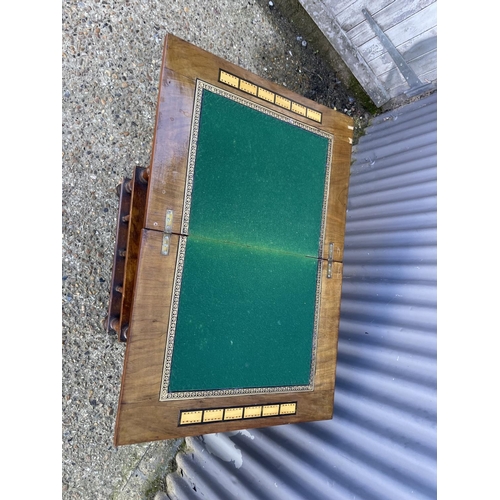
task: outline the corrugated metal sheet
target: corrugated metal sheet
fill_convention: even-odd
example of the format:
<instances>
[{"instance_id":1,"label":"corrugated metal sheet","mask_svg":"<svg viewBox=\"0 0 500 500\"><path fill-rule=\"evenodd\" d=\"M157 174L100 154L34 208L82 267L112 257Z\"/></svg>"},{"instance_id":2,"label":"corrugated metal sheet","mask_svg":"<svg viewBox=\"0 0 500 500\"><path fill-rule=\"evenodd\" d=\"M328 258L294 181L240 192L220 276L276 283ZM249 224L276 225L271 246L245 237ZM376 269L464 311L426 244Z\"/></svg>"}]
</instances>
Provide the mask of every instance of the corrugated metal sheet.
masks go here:
<instances>
[{"instance_id":1,"label":"corrugated metal sheet","mask_svg":"<svg viewBox=\"0 0 500 500\"><path fill-rule=\"evenodd\" d=\"M177 456L178 470L167 477L168 493L172 499L422 499L436 498L436 130L436 93L424 99L376 118L354 151L347 216L342 300L334 415L333 420L192 438L187 439L187 450Z\"/></svg>"}]
</instances>

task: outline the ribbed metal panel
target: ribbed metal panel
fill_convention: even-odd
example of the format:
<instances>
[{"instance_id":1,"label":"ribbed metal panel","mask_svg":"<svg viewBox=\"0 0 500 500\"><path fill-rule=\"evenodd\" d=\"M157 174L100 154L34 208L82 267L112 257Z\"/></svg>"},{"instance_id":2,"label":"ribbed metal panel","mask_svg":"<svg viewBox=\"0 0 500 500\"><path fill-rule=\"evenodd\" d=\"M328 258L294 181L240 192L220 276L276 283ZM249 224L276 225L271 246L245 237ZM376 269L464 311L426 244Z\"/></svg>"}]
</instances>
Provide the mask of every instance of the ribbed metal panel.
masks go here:
<instances>
[{"instance_id":1,"label":"ribbed metal panel","mask_svg":"<svg viewBox=\"0 0 500 500\"><path fill-rule=\"evenodd\" d=\"M436 497L436 153L436 93L424 99L375 118L353 153L346 230L343 283L334 415L333 420L192 438L187 439L188 450L177 456L178 470L167 477L168 495L173 499L398 499L430 499Z\"/></svg>"}]
</instances>

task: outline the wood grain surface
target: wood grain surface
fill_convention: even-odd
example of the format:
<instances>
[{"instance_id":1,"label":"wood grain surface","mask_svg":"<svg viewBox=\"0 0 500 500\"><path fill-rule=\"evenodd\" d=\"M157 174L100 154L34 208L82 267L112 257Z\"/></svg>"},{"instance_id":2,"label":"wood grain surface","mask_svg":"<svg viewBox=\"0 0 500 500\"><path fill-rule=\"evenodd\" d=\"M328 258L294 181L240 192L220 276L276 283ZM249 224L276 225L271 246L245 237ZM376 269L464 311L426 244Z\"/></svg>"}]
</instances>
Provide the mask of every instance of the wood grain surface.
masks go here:
<instances>
[{"instance_id":1,"label":"wood grain surface","mask_svg":"<svg viewBox=\"0 0 500 500\"><path fill-rule=\"evenodd\" d=\"M340 140L347 140L352 139L352 129L348 128L353 125L353 119L347 116L299 95L282 86L269 81L182 40L168 33L165 41L167 49L164 54L163 66L193 80L199 78L209 83L220 86L252 101L261 104L265 101L233 87L219 82L219 70L221 69L305 106L323 113L323 119L321 124L309 119L305 118L303 122L334 134ZM296 119L299 115L272 103L268 103L270 109Z\"/></svg>"},{"instance_id":2,"label":"wood grain surface","mask_svg":"<svg viewBox=\"0 0 500 500\"><path fill-rule=\"evenodd\" d=\"M148 189L145 227L152 230L163 231L165 227L165 217L167 208L173 210L172 233L180 234L186 177L187 163L195 85L195 80L178 75L163 67L161 74L161 80L151 163L150 168L150 179Z\"/></svg>"},{"instance_id":3,"label":"wood grain surface","mask_svg":"<svg viewBox=\"0 0 500 500\"><path fill-rule=\"evenodd\" d=\"M287 89L259 77L169 34L165 42L152 155L149 174L146 207L137 266L115 432L115 445L128 444L240 429L327 419L332 418L342 279L345 221L351 154L353 123L351 118L295 94ZM325 231L314 387L312 391L204 397L159 401L164 362L177 256L180 238L186 238L181 232L181 226L196 78L207 82L333 135L333 149ZM184 411L275 404L296 402L296 414L179 426L180 411ZM321 124L293 112L220 82L219 75L221 69L321 114ZM161 255L166 210L174 210L169 255ZM331 279L327 277L329 243L334 245Z\"/></svg>"},{"instance_id":4,"label":"wood grain surface","mask_svg":"<svg viewBox=\"0 0 500 500\"><path fill-rule=\"evenodd\" d=\"M323 245L323 258L328 260L329 244L333 242L334 248L333 260L337 262L343 262L345 230L346 213L350 172L351 154L352 147L349 142L340 140L334 135L333 145L332 166L329 191L325 233Z\"/></svg>"},{"instance_id":5,"label":"wood grain surface","mask_svg":"<svg viewBox=\"0 0 500 500\"><path fill-rule=\"evenodd\" d=\"M119 336L121 341L126 340L126 330L129 324L133 298L133 292L135 284L137 265L141 236L141 232L144 224L144 220L146 201L147 183L141 179L140 173L145 169L135 166L133 176L130 210L129 214L128 229L126 249L125 270L123 285L120 319L120 329Z\"/></svg>"}]
</instances>

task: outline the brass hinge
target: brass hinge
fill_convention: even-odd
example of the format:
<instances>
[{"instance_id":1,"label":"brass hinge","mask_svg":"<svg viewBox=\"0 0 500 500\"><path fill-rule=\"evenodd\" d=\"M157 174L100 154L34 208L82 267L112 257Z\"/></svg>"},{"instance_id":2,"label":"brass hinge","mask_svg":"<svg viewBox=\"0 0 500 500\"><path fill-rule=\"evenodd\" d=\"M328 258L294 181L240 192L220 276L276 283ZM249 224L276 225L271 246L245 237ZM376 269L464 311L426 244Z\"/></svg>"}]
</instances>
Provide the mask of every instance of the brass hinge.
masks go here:
<instances>
[{"instance_id":1,"label":"brass hinge","mask_svg":"<svg viewBox=\"0 0 500 500\"><path fill-rule=\"evenodd\" d=\"M328 263L327 274L327 278L331 278L332 276L333 256L334 245L335 244L331 243L329 245Z\"/></svg>"},{"instance_id":2,"label":"brass hinge","mask_svg":"<svg viewBox=\"0 0 500 500\"><path fill-rule=\"evenodd\" d=\"M162 243L161 254L166 256L169 255L170 245L170 239L172 232L173 214L173 210L169 209L166 212L164 229Z\"/></svg>"}]
</instances>

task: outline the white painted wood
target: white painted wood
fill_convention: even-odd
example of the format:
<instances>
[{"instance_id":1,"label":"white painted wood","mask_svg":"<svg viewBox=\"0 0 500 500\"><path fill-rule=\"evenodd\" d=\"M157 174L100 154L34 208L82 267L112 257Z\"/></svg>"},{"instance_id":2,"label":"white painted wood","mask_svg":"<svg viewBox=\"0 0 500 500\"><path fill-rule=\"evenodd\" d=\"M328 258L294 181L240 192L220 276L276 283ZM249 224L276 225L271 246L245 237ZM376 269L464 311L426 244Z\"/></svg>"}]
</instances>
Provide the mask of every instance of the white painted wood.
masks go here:
<instances>
[{"instance_id":1,"label":"white painted wood","mask_svg":"<svg viewBox=\"0 0 500 500\"><path fill-rule=\"evenodd\" d=\"M320 2L324 4L332 14L336 17L342 12L346 10L350 11L354 10L354 4L356 4L356 0L320 0Z\"/></svg>"},{"instance_id":2,"label":"white painted wood","mask_svg":"<svg viewBox=\"0 0 500 500\"><path fill-rule=\"evenodd\" d=\"M367 1L367 9L381 29L386 32L397 25L404 22L408 19L431 5L436 3L436 0L396 0L382 10L372 10L372 3ZM374 35L373 31L368 24L360 10L356 17L359 21L352 28L348 28L348 23L344 22L339 15L339 22L348 35L354 45L359 46L371 39ZM434 15L432 26L436 24L436 19ZM352 12L352 16L356 15Z\"/></svg>"},{"instance_id":3,"label":"white painted wood","mask_svg":"<svg viewBox=\"0 0 500 500\"><path fill-rule=\"evenodd\" d=\"M364 17L361 9L366 8L380 27L402 55L419 78L423 83L436 82L437 74L437 0L298 0L302 5L347 65L376 105L380 106L393 97L397 97L409 90L409 86L385 48L375 34Z\"/></svg>"},{"instance_id":4,"label":"white painted wood","mask_svg":"<svg viewBox=\"0 0 500 500\"><path fill-rule=\"evenodd\" d=\"M405 81L405 83L390 89L390 94L391 98L396 98L402 96L408 90L408 86ZM434 70L420 77L422 84L433 83L437 89L437 70Z\"/></svg>"},{"instance_id":5,"label":"white painted wood","mask_svg":"<svg viewBox=\"0 0 500 500\"><path fill-rule=\"evenodd\" d=\"M436 51L432 51L424 55L413 60L410 64L410 66L417 75L423 84L432 82L434 80L429 80L429 76L436 72L436 67L435 63L436 57ZM398 70L395 67L394 69L381 75L378 77L390 94L394 95L396 90L400 91L401 86L405 87L404 91L408 90L408 85Z\"/></svg>"},{"instance_id":6,"label":"white painted wood","mask_svg":"<svg viewBox=\"0 0 500 500\"><path fill-rule=\"evenodd\" d=\"M433 3L418 13L384 32L396 47L401 44L416 37L421 33L436 27L436 3ZM378 39L376 37L361 45L355 45L366 62L368 63L381 55L386 51Z\"/></svg>"},{"instance_id":7,"label":"white painted wood","mask_svg":"<svg viewBox=\"0 0 500 500\"><path fill-rule=\"evenodd\" d=\"M341 26L348 34L351 39L353 39L348 32L358 25L366 21L361 9L366 8L375 19L377 14L398 3L398 8L401 9L402 7L403 0L356 0L349 7L340 12L337 12L336 17L338 22ZM415 0L408 0L409 2Z\"/></svg>"},{"instance_id":8,"label":"white painted wood","mask_svg":"<svg viewBox=\"0 0 500 500\"><path fill-rule=\"evenodd\" d=\"M413 59L430 51L435 49L437 36L437 27L435 27L396 47L399 52L400 52L407 62L411 63ZM378 76L389 71L395 67L395 64L391 56L386 51L377 58L371 61L370 64L376 76Z\"/></svg>"},{"instance_id":9,"label":"white painted wood","mask_svg":"<svg viewBox=\"0 0 500 500\"><path fill-rule=\"evenodd\" d=\"M336 51L342 58L353 74L376 105L381 106L390 99L389 95L377 78L367 63L360 55L357 49L352 44L346 34L338 24L336 20L320 1L316 0L299 0L305 9L312 18Z\"/></svg>"}]
</instances>

